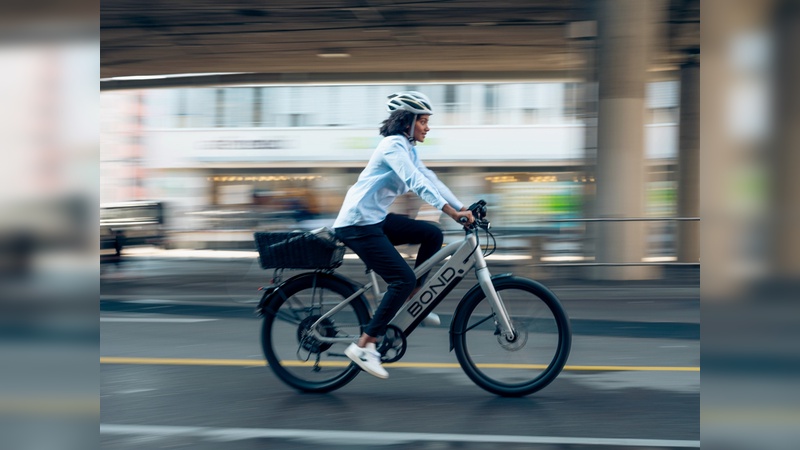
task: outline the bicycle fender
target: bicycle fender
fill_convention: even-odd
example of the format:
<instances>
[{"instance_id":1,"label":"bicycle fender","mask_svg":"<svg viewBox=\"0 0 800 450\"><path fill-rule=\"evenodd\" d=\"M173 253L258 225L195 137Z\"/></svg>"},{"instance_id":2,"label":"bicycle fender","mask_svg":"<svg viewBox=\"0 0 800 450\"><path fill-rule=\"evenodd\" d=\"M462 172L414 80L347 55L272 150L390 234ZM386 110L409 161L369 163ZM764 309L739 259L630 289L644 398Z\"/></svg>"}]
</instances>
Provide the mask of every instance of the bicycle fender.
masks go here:
<instances>
[{"instance_id":1,"label":"bicycle fender","mask_svg":"<svg viewBox=\"0 0 800 450\"><path fill-rule=\"evenodd\" d=\"M278 288L284 284L283 282L279 284L274 284L269 286L260 288L263 292L262 296L255 310L255 314L260 317L262 317L266 314L264 309L270 302Z\"/></svg>"},{"instance_id":2,"label":"bicycle fender","mask_svg":"<svg viewBox=\"0 0 800 450\"><path fill-rule=\"evenodd\" d=\"M482 289L479 283L476 283L461 299L455 309L453 319L457 316L462 306L473 297L482 293ZM453 351L454 347L454 339L457 332L455 328L456 319L451 321L450 328L450 351ZM493 283L497 281L514 277L513 273L504 273L491 276L491 279ZM459 329L458 333L460 333Z\"/></svg>"}]
</instances>

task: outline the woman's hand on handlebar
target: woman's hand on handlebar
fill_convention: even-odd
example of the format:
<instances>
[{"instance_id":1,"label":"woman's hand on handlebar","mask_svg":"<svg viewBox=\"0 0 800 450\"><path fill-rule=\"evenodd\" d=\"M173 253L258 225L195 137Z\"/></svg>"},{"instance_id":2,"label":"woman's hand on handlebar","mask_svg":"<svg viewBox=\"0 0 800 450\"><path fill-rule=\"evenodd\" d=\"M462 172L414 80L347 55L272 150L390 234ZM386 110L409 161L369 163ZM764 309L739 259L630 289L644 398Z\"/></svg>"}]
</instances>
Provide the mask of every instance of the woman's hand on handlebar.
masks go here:
<instances>
[{"instance_id":1,"label":"woman's hand on handlebar","mask_svg":"<svg viewBox=\"0 0 800 450\"><path fill-rule=\"evenodd\" d=\"M449 205L445 205L442 210L445 213L457 222L463 225L466 224L472 224L474 221L474 217L471 211L464 208L463 207L461 211L457 211Z\"/></svg>"},{"instance_id":2,"label":"woman's hand on handlebar","mask_svg":"<svg viewBox=\"0 0 800 450\"><path fill-rule=\"evenodd\" d=\"M456 220L463 225L470 224L474 223L474 217L471 211L467 210L468 211L459 211L455 214L457 214Z\"/></svg>"}]
</instances>

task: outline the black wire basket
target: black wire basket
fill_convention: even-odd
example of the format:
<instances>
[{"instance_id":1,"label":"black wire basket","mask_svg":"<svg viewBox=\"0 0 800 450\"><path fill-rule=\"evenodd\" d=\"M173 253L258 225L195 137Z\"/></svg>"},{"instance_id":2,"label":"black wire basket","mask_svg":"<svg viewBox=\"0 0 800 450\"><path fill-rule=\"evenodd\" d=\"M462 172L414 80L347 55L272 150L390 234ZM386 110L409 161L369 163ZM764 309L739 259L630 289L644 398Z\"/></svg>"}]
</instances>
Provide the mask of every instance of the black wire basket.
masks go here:
<instances>
[{"instance_id":1,"label":"black wire basket","mask_svg":"<svg viewBox=\"0 0 800 450\"><path fill-rule=\"evenodd\" d=\"M342 263L346 247L337 240L320 237L313 233L307 232L255 232L254 237L259 255L259 261L262 269L333 269L339 267Z\"/></svg>"}]
</instances>

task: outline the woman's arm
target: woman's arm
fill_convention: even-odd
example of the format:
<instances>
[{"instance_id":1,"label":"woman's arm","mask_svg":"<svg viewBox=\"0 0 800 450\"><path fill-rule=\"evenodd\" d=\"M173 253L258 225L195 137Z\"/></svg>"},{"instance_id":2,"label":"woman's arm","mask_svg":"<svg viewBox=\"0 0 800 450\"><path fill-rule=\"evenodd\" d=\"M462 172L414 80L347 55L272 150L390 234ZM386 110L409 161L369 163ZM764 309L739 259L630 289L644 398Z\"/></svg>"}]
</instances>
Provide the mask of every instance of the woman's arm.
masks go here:
<instances>
[{"instance_id":1,"label":"woman's arm","mask_svg":"<svg viewBox=\"0 0 800 450\"><path fill-rule=\"evenodd\" d=\"M408 151L399 140L384 140L387 145L378 147L381 152L385 161L391 168L401 179L409 189L413 191L422 199L436 208L441 210L449 201L440 193L435 184L422 173L413 162Z\"/></svg>"},{"instance_id":2,"label":"woman's arm","mask_svg":"<svg viewBox=\"0 0 800 450\"><path fill-rule=\"evenodd\" d=\"M452 192L436 175L433 171L427 168L421 160L417 157L414 161L415 167L427 178L435 185L441 194L447 201L452 206L457 210L465 210L465 206Z\"/></svg>"},{"instance_id":3,"label":"woman's arm","mask_svg":"<svg viewBox=\"0 0 800 450\"><path fill-rule=\"evenodd\" d=\"M460 218L466 218L470 224L474 222L474 218L471 211L467 210L466 207L462 207L462 210L456 211L453 207L447 204L442 208L442 211L454 220L460 223Z\"/></svg>"}]
</instances>

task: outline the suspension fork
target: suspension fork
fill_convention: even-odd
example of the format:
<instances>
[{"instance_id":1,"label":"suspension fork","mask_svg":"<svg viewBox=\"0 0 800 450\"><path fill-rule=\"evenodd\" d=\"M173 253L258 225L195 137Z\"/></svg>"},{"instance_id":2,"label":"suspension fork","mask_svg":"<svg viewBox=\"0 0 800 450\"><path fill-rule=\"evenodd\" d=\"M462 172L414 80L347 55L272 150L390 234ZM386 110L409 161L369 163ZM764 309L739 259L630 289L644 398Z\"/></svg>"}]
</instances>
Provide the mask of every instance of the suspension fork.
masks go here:
<instances>
[{"instance_id":1,"label":"suspension fork","mask_svg":"<svg viewBox=\"0 0 800 450\"><path fill-rule=\"evenodd\" d=\"M501 298L495 289L483 255L480 251L476 251L473 255L476 261L475 270L478 281L495 314L496 321L500 328L502 335L509 341L514 339L516 334L511 323L510 317Z\"/></svg>"}]
</instances>

